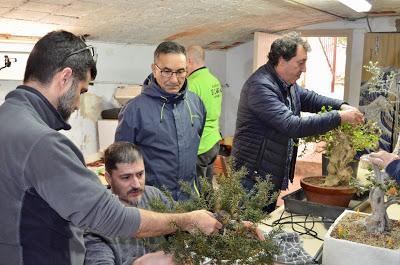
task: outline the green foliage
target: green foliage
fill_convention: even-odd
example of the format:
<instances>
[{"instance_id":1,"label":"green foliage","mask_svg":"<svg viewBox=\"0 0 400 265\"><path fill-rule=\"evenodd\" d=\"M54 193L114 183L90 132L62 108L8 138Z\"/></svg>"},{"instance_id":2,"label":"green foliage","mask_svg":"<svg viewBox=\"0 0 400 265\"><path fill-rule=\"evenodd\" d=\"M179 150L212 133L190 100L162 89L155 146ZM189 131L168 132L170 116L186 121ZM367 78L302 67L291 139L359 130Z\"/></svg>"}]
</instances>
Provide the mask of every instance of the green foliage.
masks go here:
<instances>
[{"instance_id":1,"label":"green foliage","mask_svg":"<svg viewBox=\"0 0 400 265\"><path fill-rule=\"evenodd\" d=\"M325 185L328 186L349 185L351 180L352 170L348 163L352 162L357 151L368 150L375 150L378 146L379 137L381 133L376 123L369 121L366 123L354 126L350 124L343 124L338 127L323 134L311 136L303 138L305 142L325 142L325 155L329 158L328 171L328 175L326 178ZM333 109L330 106L327 110L324 106L319 114L321 115Z\"/></svg>"},{"instance_id":2,"label":"green foliage","mask_svg":"<svg viewBox=\"0 0 400 265\"><path fill-rule=\"evenodd\" d=\"M244 227L242 221L250 221L257 223L269 216L260 209L277 198L277 194L269 195L272 186L270 182L258 179L254 188L250 193L245 191L240 181L247 174L244 168L237 171L233 170L230 162L227 168L228 174L218 176L217 181L218 186L215 190L207 180L201 177L201 191L199 196L192 196L190 200L173 203L173 207L169 209L160 201L153 201L151 205L152 209L161 212L184 212L201 209L205 209L213 212L218 220L224 225L218 234L206 235L198 230L194 233L188 233L179 229L175 234L169 236L159 244L159 249L173 254L177 264L200 264L206 260L211 259L208 264L273 264L273 255L278 253L278 248L272 240L273 233L267 235L265 241L256 240L254 233L255 226L250 229ZM182 188L190 193L190 187L182 183Z\"/></svg>"},{"instance_id":3,"label":"green foliage","mask_svg":"<svg viewBox=\"0 0 400 265\"><path fill-rule=\"evenodd\" d=\"M374 62L370 61L368 65L364 65L365 70L371 74L371 78L368 82L369 84L369 88L370 92L382 92L395 96L396 99L398 99L398 91L394 88L395 86L396 78L397 74L395 71L391 71L387 74L385 76L385 73L381 67L379 67L378 62Z\"/></svg>"}]
</instances>

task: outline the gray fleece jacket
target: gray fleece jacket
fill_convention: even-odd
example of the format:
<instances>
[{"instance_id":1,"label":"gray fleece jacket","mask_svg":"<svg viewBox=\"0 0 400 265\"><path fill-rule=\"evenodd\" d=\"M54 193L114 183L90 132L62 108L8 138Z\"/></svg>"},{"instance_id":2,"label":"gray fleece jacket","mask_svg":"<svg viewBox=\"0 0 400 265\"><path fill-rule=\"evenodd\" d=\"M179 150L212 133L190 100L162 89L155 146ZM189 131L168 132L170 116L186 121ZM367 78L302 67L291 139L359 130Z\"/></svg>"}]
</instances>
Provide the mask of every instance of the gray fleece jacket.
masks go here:
<instances>
[{"instance_id":1,"label":"gray fleece jacket","mask_svg":"<svg viewBox=\"0 0 400 265\"><path fill-rule=\"evenodd\" d=\"M49 264L68 265L83 265L85 249L83 243L82 228L88 228L108 236L129 236L136 232L140 223L140 215L138 209L124 207L99 181L96 175L86 168L83 156L76 146L66 137L57 131L62 129L67 130L71 128L61 117L57 111L43 95L31 87L21 86L7 95L5 102L0 108L0 225L0 264L27 265L45 265Z\"/></svg>"}]
</instances>

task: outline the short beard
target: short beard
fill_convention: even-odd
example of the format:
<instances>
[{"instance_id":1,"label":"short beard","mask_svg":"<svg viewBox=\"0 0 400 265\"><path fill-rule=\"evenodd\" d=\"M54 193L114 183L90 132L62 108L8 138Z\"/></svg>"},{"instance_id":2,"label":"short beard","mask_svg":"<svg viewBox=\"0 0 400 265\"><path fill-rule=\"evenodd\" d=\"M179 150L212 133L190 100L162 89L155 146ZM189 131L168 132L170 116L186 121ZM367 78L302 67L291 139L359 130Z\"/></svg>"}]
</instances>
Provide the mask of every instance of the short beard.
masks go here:
<instances>
[{"instance_id":1,"label":"short beard","mask_svg":"<svg viewBox=\"0 0 400 265\"><path fill-rule=\"evenodd\" d=\"M71 86L63 95L62 94L58 100L58 103L57 110L63 119L66 121L70 118L71 115L74 111L74 106L73 106L75 99L76 90L78 86L79 82L77 82L74 77Z\"/></svg>"}]
</instances>

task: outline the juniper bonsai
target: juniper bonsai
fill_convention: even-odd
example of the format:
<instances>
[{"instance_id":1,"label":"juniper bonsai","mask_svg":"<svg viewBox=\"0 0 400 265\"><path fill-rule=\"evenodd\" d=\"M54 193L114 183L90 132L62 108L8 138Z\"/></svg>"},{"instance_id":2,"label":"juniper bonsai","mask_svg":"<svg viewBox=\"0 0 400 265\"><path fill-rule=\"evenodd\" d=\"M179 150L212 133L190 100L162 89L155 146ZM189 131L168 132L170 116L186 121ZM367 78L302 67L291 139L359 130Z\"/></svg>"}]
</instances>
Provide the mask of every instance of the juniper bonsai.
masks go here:
<instances>
[{"instance_id":1,"label":"juniper bonsai","mask_svg":"<svg viewBox=\"0 0 400 265\"><path fill-rule=\"evenodd\" d=\"M226 176L220 175L217 179L218 188L214 189L206 179L201 179L201 190L199 196L192 196L190 200L172 203L173 207L169 208L159 200L151 203L152 209L164 212L184 212L199 209L206 209L213 213L223 223L223 229L218 233L207 236L199 231L190 234L179 229L176 233L165 238L157 248L163 250L168 253L172 253L177 264L200 264L206 260L211 264L273 264L274 254L278 254L278 248L272 240L273 233L266 235L266 241L256 240L254 233L255 225L250 229L246 228L242 222L246 220L256 223L268 217L262 210L262 206L277 198L275 193L272 197L269 192L273 186L268 182L259 178L253 190L249 193L245 191L240 181L247 174L244 168L237 171L232 169L231 163L229 163ZM190 187L182 183L183 190L190 193Z\"/></svg>"}]
</instances>

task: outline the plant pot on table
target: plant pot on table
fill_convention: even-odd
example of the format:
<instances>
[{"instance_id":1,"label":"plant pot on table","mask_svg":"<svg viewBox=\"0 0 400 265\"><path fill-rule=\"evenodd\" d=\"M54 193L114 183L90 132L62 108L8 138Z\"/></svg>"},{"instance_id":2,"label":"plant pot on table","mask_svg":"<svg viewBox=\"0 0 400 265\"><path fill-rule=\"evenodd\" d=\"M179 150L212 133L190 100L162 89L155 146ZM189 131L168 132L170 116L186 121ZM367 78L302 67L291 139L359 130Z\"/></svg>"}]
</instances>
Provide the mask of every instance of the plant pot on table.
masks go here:
<instances>
[{"instance_id":1,"label":"plant pot on table","mask_svg":"<svg viewBox=\"0 0 400 265\"><path fill-rule=\"evenodd\" d=\"M373 246L365 244L367 236L362 236L362 243L355 242L343 239L336 238L341 228L345 237L346 229L340 227L343 226L343 219L349 214L354 214L363 218L366 214L354 212L354 211L345 210L336 220L327 233L324 239L323 256L323 260L322 264L327 265L353 265L357 264L370 265L377 265L400 264L400 253L399 249L393 249L382 247ZM358 231L356 226L355 227L351 230Z\"/></svg>"},{"instance_id":2,"label":"plant pot on table","mask_svg":"<svg viewBox=\"0 0 400 265\"><path fill-rule=\"evenodd\" d=\"M356 192L356 189L352 187L344 186L331 187L321 186L324 181L325 177L321 176L312 176L301 179L300 184L304 191L306 195L307 200L313 202L329 205L345 207L348 207L350 201L353 197Z\"/></svg>"}]
</instances>

